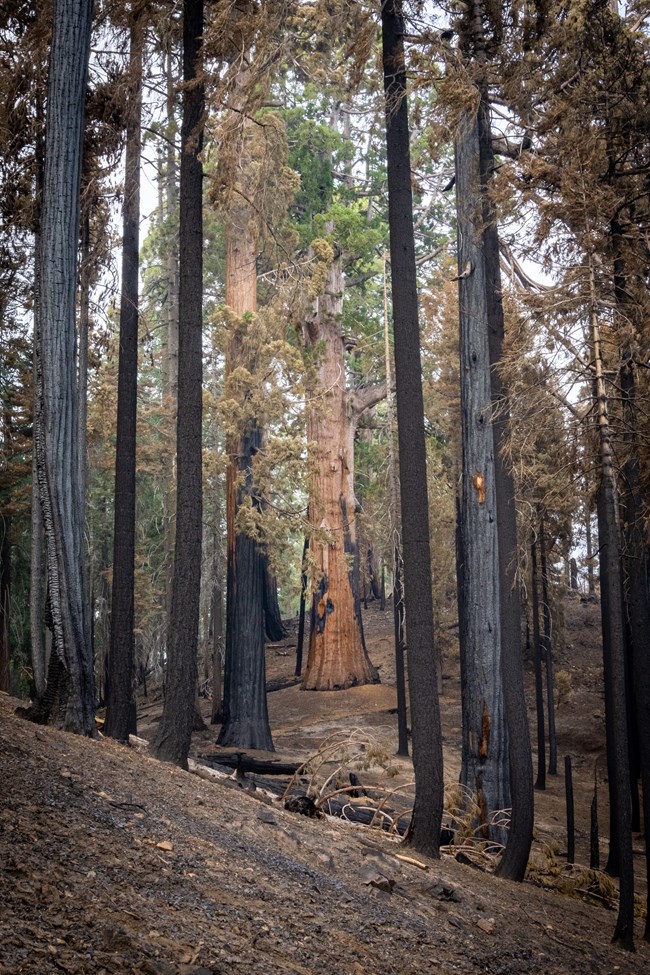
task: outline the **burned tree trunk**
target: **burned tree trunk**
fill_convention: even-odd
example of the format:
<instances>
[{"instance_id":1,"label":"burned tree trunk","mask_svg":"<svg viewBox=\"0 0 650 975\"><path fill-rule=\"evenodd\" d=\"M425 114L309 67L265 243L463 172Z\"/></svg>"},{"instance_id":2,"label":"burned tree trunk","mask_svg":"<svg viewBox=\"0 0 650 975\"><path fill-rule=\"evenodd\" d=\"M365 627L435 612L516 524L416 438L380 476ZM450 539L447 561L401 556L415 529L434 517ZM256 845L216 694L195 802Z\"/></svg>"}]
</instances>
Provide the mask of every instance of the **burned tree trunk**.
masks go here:
<instances>
[{"instance_id":1,"label":"burned tree trunk","mask_svg":"<svg viewBox=\"0 0 650 975\"><path fill-rule=\"evenodd\" d=\"M180 187L180 305L182 316L179 332L179 355L177 445L178 453L174 566L167 646L166 693L162 718L151 749L156 758L186 767L192 731L197 680L197 662L202 535L202 264L203 245L202 192L203 169L201 160L204 95L201 60L203 25L203 0L184 0L183 39L183 73L186 86L184 90Z\"/></svg>"},{"instance_id":2,"label":"burned tree trunk","mask_svg":"<svg viewBox=\"0 0 650 975\"><path fill-rule=\"evenodd\" d=\"M413 754L416 794L408 841L419 851L435 857L439 856L444 784L442 764L442 743L437 682L438 657L434 644L433 609L426 467L426 455L412 196L403 9L401 0L388 0L382 7L382 53L385 105L392 297L395 341L395 361L404 579Z\"/></svg>"},{"instance_id":3,"label":"burned tree trunk","mask_svg":"<svg viewBox=\"0 0 650 975\"><path fill-rule=\"evenodd\" d=\"M48 85L45 166L41 214L40 281L41 313L40 332L35 339L36 358L35 429L36 463L46 541L48 580L55 638L54 644L66 685L63 727L88 736L95 734L94 707L94 680L87 597L84 579L84 516L78 462L78 380L76 364L76 299L79 208L85 96L92 17L92 0L59 0L53 26Z\"/></svg>"}]
</instances>

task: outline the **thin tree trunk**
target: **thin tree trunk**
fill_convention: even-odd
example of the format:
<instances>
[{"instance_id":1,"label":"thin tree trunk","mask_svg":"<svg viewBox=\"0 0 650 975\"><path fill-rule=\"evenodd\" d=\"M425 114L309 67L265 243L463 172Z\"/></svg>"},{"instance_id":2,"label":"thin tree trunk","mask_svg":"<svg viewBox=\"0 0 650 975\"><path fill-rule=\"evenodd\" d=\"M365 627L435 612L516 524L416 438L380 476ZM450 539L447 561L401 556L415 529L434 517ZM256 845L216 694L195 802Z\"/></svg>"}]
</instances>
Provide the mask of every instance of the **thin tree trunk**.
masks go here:
<instances>
[{"instance_id":1,"label":"thin tree trunk","mask_svg":"<svg viewBox=\"0 0 650 975\"><path fill-rule=\"evenodd\" d=\"M108 660L109 686L104 734L122 741L128 741L128 735L138 733L134 693L135 664L134 619L134 581L136 498L136 436L139 314L138 307L141 130L142 70L144 38L143 13L135 13L131 26L126 135L126 152L123 213L122 285L121 290L115 482L113 574L110 648Z\"/></svg>"},{"instance_id":2,"label":"thin tree trunk","mask_svg":"<svg viewBox=\"0 0 650 975\"><path fill-rule=\"evenodd\" d=\"M183 76L185 84L181 141L180 202L180 281L179 304L182 314L179 331L179 362L178 385L176 536L171 609L167 645L166 693L162 718L151 749L156 758L186 767L191 739L197 681L197 661L202 545L202 264L203 238L202 209L202 125L204 110L204 86L202 71L203 0L183 0Z\"/></svg>"},{"instance_id":3,"label":"thin tree trunk","mask_svg":"<svg viewBox=\"0 0 650 975\"><path fill-rule=\"evenodd\" d=\"M297 640L295 676L300 678L302 669L305 622L305 615L306 595L308 580L306 561L307 555L309 548L309 539L307 536L304 541L301 564L301 584L299 610L299 620Z\"/></svg>"},{"instance_id":4,"label":"thin tree trunk","mask_svg":"<svg viewBox=\"0 0 650 975\"><path fill-rule=\"evenodd\" d=\"M572 864L575 862L575 828L574 805L574 798L571 756L565 756L565 783L566 805L567 833L567 863Z\"/></svg>"},{"instance_id":5,"label":"thin tree trunk","mask_svg":"<svg viewBox=\"0 0 650 975\"><path fill-rule=\"evenodd\" d=\"M167 448L171 461L166 477L164 517L166 580L165 603L168 621L171 611L171 599L173 574L176 501L177 438L176 433L178 405L179 331L179 255L178 226L179 212L178 203L176 137L176 81L174 73L173 46L173 33L170 29L166 39L165 65L167 129L165 196L166 228L166 272L167 282L166 309L167 313L166 330L166 382L164 391L169 437Z\"/></svg>"},{"instance_id":6,"label":"thin tree trunk","mask_svg":"<svg viewBox=\"0 0 650 975\"><path fill-rule=\"evenodd\" d=\"M223 594L220 580L215 578L213 585L213 593L211 614L212 620L213 659L212 664L212 705L211 724L220 724L223 719L223 667L222 663L223 645Z\"/></svg>"},{"instance_id":7,"label":"thin tree trunk","mask_svg":"<svg viewBox=\"0 0 650 975\"><path fill-rule=\"evenodd\" d=\"M601 347L600 327L596 311L596 291L593 267L590 263L590 316L592 355L595 368L595 403L598 419L600 476L601 480L598 495L598 525L605 686L610 690L605 697L605 706L610 715L607 724L607 753L610 799L614 812L616 836L610 838L610 843L616 846L620 883L619 911L613 939L629 949L633 949L634 893L626 706L625 665L622 607L620 534L617 519L618 494L616 485Z\"/></svg>"},{"instance_id":8,"label":"thin tree trunk","mask_svg":"<svg viewBox=\"0 0 650 975\"><path fill-rule=\"evenodd\" d=\"M434 642L432 590L423 404L415 254L404 39L404 20L401 0L386 0L382 7L382 40L386 119L387 166L391 263L402 521L402 538L413 753L415 777L415 802L408 840L419 852L438 858L444 787L441 728L436 678L437 660Z\"/></svg>"},{"instance_id":9,"label":"thin tree trunk","mask_svg":"<svg viewBox=\"0 0 650 975\"><path fill-rule=\"evenodd\" d=\"M36 411L34 427L38 477L47 547L49 591L54 631L54 648L62 666L65 688L64 728L87 735L95 735L94 707L95 703L93 666L87 600L84 583L84 514L79 477L79 453L78 430L79 398L76 353L76 311L77 259L84 108L92 16L92 0L59 0L53 26L48 85L45 167L41 219L40 277L42 318L40 335L36 336Z\"/></svg>"},{"instance_id":10,"label":"thin tree trunk","mask_svg":"<svg viewBox=\"0 0 650 975\"><path fill-rule=\"evenodd\" d=\"M384 253L383 269L384 305L384 357L385 361L387 426L388 440L389 513L393 560L393 612L396 678L398 742L397 755L405 757L409 756L407 707L407 696L405 666L405 621L402 579L402 561L399 526L399 480L395 448L393 387L389 332L387 273L387 261Z\"/></svg>"},{"instance_id":11,"label":"thin tree trunk","mask_svg":"<svg viewBox=\"0 0 650 975\"><path fill-rule=\"evenodd\" d=\"M545 659L548 723L549 760L548 771L549 775L557 775L557 740L555 716L553 659L552 640L552 621L550 609L550 598L548 574L548 566L546 554L546 540L544 519L543 514L540 519L540 551L542 594L542 601L544 632L543 641Z\"/></svg>"},{"instance_id":12,"label":"thin tree trunk","mask_svg":"<svg viewBox=\"0 0 650 975\"><path fill-rule=\"evenodd\" d=\"M39 381L37 365L41 358L40 350L35 347L42 334L41 265L41 212L44 171L44 117L40 86L37 92L36 178L35 184L36 214L34 270L34 327L33 380L34 392L32 464L30 579L30 625L32 669L36 699L42 699L45 693L47 666L44 629L45 589L45 539L38 476L36 443L42 436L35 428L40 410L37 406L36 397L43 395L38 385Z\"/></svg>"},{"instance_id":13,"label":"thin tree trunk","mask_svg":"<svg viewBox=\"0 0 650 975\"><path fill-rule=\"evenodd\" d=\"M647 650L648 634L650 630L650 601L647 584L648 572L648 553L644 535L644 508L641 477L637 415L637 380L633 349L627 346L622 349L619 383L621 392L624 433L627 451L624 463L624 488L621 507L624 546L623 557L625 592L631 652L631 677L633 684L635 709L631 719L636 721L636 728L643 800L643 823L645 847L647 898L644 939L650 942L650 656ZM627 286L621 227L613 221L612 232L614 248L615 297L624 330L629 318L630 297Z\"/></svg>"},{"instance_id":14,"label":"thin tree trunk","mask_svg":"<svg viewBox=\"0 0 650 975\"><path fill-rule=\"evenodd\" d=\"M533 538L531 545L531 554L532 576L531 582L532 596L533 636L533 645L535 673L537 734L537 778L534 787L539 790L545 790L546 786L545 727L544 714L544 703L539 616L539 598L536 538Z\"/></svg>"},{"instance_id":15,"label":"thin tree trunk","mask_svg":"<svg viewBox=\"0 0 650 975\"><path fill-rule=\"evenodd\" d=\"M595 584L593 558L594 558L592 541L591 520L591 513L588 500L586 503L586 516L585 520L586 534L586 550L587 562L588 584L588 594L591 596L595 594Z\"/></svg>"},{"instance_id":16,"label":"thin tree trunk","mask_svg":"<svg viewBox=\"0 0 650 975\"><path fill-rule=\"evenodd\" d=\"M11 517L5 514L0 520L0 679L0 690L10 694L11 686L10 655L10 626L11 604Z\"/></svg>"}]
</instances>

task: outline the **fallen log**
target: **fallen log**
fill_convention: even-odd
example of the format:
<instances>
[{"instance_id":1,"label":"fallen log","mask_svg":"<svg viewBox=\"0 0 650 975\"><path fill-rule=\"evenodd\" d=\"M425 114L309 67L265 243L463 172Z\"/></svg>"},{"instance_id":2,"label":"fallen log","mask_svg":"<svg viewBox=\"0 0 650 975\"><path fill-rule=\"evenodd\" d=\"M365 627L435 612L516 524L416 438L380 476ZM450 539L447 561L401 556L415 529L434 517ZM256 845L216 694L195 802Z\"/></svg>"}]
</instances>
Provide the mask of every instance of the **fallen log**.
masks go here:
<instances>
[{"instance_id":1,"label":"fallen log","mask_svg":"<svg viewBox=\"0 0 650 975\"><path fill-rule=\"evenodd\" d=\"M202 753L198 757L204 761L213 764L233 769L243 773L253 773L259 775L272 775L293 776L303 768L304 764L283 762L272 760L262 760L254 758L242 752L216 753Z\"/></svg>"}]
</instances>

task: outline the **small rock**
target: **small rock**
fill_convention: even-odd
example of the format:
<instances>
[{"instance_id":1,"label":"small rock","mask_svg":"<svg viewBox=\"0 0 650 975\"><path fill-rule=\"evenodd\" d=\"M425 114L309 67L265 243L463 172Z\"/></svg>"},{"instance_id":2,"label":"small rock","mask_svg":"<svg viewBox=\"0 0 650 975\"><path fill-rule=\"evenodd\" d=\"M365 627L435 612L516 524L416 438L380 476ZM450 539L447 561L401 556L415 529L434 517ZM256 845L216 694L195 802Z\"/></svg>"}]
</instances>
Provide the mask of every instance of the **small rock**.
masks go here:
<instances>
[{"instance_id":1,"label":"small rock","mask_svg":"<svg viewBox=\"0 0 650 975\"><path fill-rule=\"evenodd\" d=\"M277 820L274 814L269 810L264 808L260 808L257 813L257 819L262 822L273 825L277 825Z\"/></svg>"},{"instance_id":2,"label":"small rock","mask_svg":"<svg viewBox=\"0 0 650 975\"><path fill-rule=\"evenodd\" d=\"M495 923L493 918L485 919L481 918L475 923L480 929L489 934L493 933L495 928Z\"/></svg>"},{"instance_id":3,"label":"small rock","mask_svg":"<svg viewBox=\"0 0 650 975\"><path fill-rule=\"evenodd\" d=\"M168 852L173 852L173 844L169 841L165 840L157 843L156 846L159 849Z\"/></svg>"}]
</instances>

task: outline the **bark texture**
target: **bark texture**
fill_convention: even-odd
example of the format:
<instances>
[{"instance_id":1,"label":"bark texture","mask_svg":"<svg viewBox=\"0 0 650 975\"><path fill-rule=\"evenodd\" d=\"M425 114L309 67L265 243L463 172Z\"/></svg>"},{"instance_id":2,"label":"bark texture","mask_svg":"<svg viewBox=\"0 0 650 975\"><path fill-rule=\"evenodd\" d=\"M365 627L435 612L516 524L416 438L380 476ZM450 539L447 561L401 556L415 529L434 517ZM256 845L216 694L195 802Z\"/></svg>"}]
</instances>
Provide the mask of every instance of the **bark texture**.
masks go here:
<instances>
[{"instance_id":1,"label":"bark texture","mask_svg":"<svg viewBox=\"0 0 650 975\"><path fill-rule=\"evenodd\" d=\"M79 411L75 324L80 190L84 109L92 15L92 0L57 0L53 26L48 85L45 166L41 218L40 280L41 290L41 332L36 337L35 441L37 470L47 549L47 568L55 649L63 669L66 688L63 728L91 736L95 731L94 713L95 695L88 609L84 583L83 507L79 477L78 415Z\"/></svg>"},{"instance_id":2,"label":"bark texture","mask_svg":"<svg viewBox=\"0 0 650 975\"><path fill-rule=\"evenodd\" d=\"M316 301L314 312L305 326L308 345L319 350L316 387L320 395L311 399L307 420L307 436L315 451L309 475L310 560L315 572L308 660L302 687L307 690L334 690L378 681L377 673L365 650L358 593L355 589L355 567L358 575L358 552L355 514L357 503L354 492L354 438L359 415L367 406L367 392L359 391L359 403L355 403L355 393L347 389L341 326L344 281L340 256L336 255L329 268L323 293Z\"/></svg>"},{"instance_id":3,"label":"bark texture","mask_svg":"<svg viewBox=\"0 0 650 975\"><path fill-rule=\"evenodd\" d=\"M461 124L455 147L456 199L458 223L462 461L461 494L461 548L460 581L462 592L460 623L462 678L462 750L461 783L477 801L482 836L504 844L507 837L499 811L510 807L508 756L501 668L501 619L495 473L494 438L491 401L491 372L488 336L488 301L483 220L480 204L480 162L478 118L465 115Z\"/></svg>"},{"instance_id":4,"label":"bark texture","mask_svg":"<svg viewBox=\"0 0 650 975\"><path fill-rule=\"evenodd\" d=\"M619 528L617 517L618 493L614 469L614 462L601 348L600 327L596 311L595 275L592 264L590 268L590 301L591 349L595 370L594 396L598 420L600 480L597 502L603 643L607 740L607 762L614 830L609 843L613 845L620 877L619 911L613 939L629 949L633 948L634 893L633 874L628 740L627 731L623 602L621 568L621 552Z\"/></svg>"},{"instance_id":5,"label":"bark texture","mask_svg":"<svg viewBox=\"0 0 650 975\"><path fill-rule=\"evenodd\" d=\"M203 236L202 217L202 124L204 109L204 86L201 77L201 44L203 29L203 0L185 0L183 7L183 75L185 83L181 140L180 197L180 302L181 316L179 332L177 452L176 538L171 606L167 645L166 694L161 723L151 747L155 757L186 767L192 731L197 680L197 655L201 566L202 520L202 255Z\"/></svg>"},{"instance_id":6,"label":"bark texture","mask_svg":"<svg viewBox=\"0 0 650 975\"><path fill-rule=\"evenodd\" d=\"M419 852L438 858L444 787L440 717L436 676L437 670L434 644L432 586L429 536L425 441L412 198L406 77L404 57L404 20L401 0L388 0L382 7L382 53L385 96L391 271L395 348L395 361L405 606L411 712L413 756L416 792L409 841Z\"/></svg>"},{"instance_id":7,"label":"bark texture","mask_svg":"<svg viewBox=\"0 0 650 975\"><path fill-rule=\"evenodd\" d=\"M127 742L129 734L137 734L133 693L135 658L134 623L134 578L136 499L136 436L138 345L138 296L142 73L144 26L141 13L136 13L131 29L127 113L125 179L124 184L122 274L119 344L117 422L115 477L115 498L111 633L108 666L107 708L104 734Z\"/></svg>"},{"instance_id":8,"label":"bark texture","mask_svg":"<svg viewBox=\"0 0 650 975\"><path fill-rule=\"evenodd\" d=\"M242 506L260 506L254 490L253 469L254 458L262 444L261 432L256 419L245 416L227 438L228 463L226 485L227 551L227 592L223 722L218 740L221 745L270 750L274 749L269 722L266 695L264 631L264 565L259 543L239 528L236 518ZM246 317L257 311L256 276L258 242L254 215L248 205L246 134L251 121L246 120L238 133L242 141L237 177L242 191L226 213L226 304L241 320L231 324L226 360L227 380L239 366L254 373L256 367L246 352ZM246 413L245 394L234 386L232 392Z\"/></svg>"}]
</instances>

